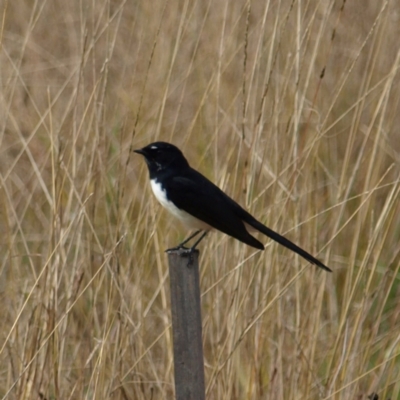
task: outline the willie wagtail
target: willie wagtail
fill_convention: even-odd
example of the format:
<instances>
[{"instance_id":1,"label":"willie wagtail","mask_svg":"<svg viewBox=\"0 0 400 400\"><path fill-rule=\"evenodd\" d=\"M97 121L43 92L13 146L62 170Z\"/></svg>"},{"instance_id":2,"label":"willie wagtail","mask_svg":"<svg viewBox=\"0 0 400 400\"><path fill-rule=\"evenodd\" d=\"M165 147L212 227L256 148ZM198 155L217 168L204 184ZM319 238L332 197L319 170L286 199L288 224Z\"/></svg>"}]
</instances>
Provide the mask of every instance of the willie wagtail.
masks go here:
<instances>
[{"instance_id":1,"label":"willie wagtail","mask_svg":"<svg viewBox=\"0 0 400 400\"><path fill-rule=\"evenodd\" d=\"M217 229L257 249L264 250L264 245L249 233L249 229L254 228L284 246L298 254L311 263L327 271L332 271L320 261L292 242L264 225L257 220L226 194L199 172L190 167L182 152L174 145L164 142L156 142L134 151L144 156L149 171L151 187L156 198L166 209L180 220L189 228L197 231L174 249L186 249L183 245L203 231L200 237L188 251L193 252L195 248L211 229Z\"/></svg>"}]
</instances>

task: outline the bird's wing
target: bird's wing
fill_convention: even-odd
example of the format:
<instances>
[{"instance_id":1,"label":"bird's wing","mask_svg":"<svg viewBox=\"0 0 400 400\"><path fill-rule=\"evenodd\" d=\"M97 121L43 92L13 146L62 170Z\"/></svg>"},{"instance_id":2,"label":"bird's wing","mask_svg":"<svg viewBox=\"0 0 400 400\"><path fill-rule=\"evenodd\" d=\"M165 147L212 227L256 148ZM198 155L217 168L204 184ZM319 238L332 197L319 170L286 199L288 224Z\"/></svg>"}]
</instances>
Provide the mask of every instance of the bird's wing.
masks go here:
<instances>
[{"instance_id":1,"label":"bird's wing","mask_svg":"<svg viewBox=\"0 0 400 400\"><path fill-rule=\"evenodd\" d=\"M178 208L183 210L213 227L247 244L259 249L264 249L263 244L249 234L242 220L237 214L237 207L241 209L241 207L204 176L192 169L183 175L176 175L170 178L165 185L169 200L173 202Z\"/></svg>"}]
</instances>

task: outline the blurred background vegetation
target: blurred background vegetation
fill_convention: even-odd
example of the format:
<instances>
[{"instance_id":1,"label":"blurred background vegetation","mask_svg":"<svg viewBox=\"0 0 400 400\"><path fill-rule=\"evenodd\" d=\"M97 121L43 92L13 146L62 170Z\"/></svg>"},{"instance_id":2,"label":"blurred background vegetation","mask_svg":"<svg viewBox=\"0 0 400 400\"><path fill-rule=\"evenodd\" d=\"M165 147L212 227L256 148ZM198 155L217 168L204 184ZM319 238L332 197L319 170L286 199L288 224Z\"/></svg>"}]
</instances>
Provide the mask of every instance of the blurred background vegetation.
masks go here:
<instances>
[{"instance_id":1,"label":"blurred background vegetation","mask_svg":"<svg viewBox=\"0 0 400 400\"><path fill-rule=\"evenodd\" d=\"M145 164L130 151L156 140L171 141L182 149L191 163L266 224L307 249L334 270L328 275L263 237L267 249L261 253L219 233L211 234L201 247L201 279L207 399L365 399L375 391L381 400L400 398L400 294L398 286L400 261L400 212L399 189L400 154L399 71L400 4L395 1L222 1L128 1L124 0L60 1L0 1L0 200L0 286L2 327L0 333L0 397L10 399L170 399L174 392L168 278L165 250L188 234L150 196Z\"/></svg>"}]
</instances>

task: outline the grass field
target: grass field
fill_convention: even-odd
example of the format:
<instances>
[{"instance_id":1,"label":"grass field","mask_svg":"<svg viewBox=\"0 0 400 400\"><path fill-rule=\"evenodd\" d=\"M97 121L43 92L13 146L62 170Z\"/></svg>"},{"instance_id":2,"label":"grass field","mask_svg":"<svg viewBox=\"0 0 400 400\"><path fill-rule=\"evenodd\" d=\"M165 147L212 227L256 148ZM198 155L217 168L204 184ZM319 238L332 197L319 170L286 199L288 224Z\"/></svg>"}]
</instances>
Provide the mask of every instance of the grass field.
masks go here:
<instances>
[{"instance_id":1,"label":"grass field","mask_svg":"<svg viewBox=\"0 0 400 400\"><path fill-rule=\"evenodd\" d=\"M170 141L182 148L194 167L210 178L264 223L291 239L332 268L332 275L324 272L258 234L267 247L262 253L219 233L212 233L201 245L201 283L207 400L254 399L367 399L374 391L381 400L400 399L400 77L400 6L395 0L310 1L273 0L233 1L19 0L1 0L0 5L0 180L0 302L0 399L173 399L174 385L167 258L163 250L176 244L188 233L166 214L151 196L144 161L130 150L157 140Z\"/></svg>"}]
</instances>

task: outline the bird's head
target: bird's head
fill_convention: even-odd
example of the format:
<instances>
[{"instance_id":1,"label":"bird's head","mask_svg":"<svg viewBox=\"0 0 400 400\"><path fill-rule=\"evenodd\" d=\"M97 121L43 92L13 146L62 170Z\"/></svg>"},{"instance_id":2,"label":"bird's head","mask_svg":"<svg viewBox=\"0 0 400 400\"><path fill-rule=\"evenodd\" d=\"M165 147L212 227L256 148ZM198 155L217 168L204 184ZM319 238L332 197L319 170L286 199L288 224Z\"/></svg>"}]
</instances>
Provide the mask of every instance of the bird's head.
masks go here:
<instances>
[{"instance_id":1,"label":"bird's head","mask_svg":"<svg viewBox=\"0 0 400 400\"><path fill-rule=\"evenodd\" d=\"M133 151L144 156L151 175L152 174L164 170L167 168L183 168L189 165L187 161L180 150L175 146L171 144L164 142L154 142L140 149L135 150Z\"/></svg>"}]
</instances>

